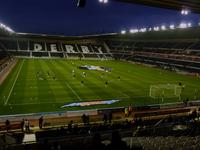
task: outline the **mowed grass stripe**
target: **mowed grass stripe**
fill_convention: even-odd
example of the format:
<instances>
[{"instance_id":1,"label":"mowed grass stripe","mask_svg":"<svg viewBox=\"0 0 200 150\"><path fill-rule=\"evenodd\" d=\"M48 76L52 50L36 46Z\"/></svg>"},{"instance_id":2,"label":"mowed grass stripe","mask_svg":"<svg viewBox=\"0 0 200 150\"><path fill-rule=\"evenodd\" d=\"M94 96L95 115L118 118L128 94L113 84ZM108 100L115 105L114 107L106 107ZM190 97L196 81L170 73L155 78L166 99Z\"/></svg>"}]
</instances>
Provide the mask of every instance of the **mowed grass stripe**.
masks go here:
<instances>
[{"instance_id":1,"label":"mowed grass stripe","mask_svg":"<svg viewBox=\"0 0 200 150\"><path fill-rule=\"evenodd\" d=\"M122 78L128 78L131 82L131 78L125 75L125 76L121 73L125 71L126 70L121 69L121 71L119 72L114 72L114 71L119 69L117 68L119 61L117 64L115 61L115 63L111 65L112 62L110 62L109 65L109 67L113 68L111 75L113 77L107 77L112 81L116 80L115 81L117 84L122 85L120 89L119 85L118 88L116 85L112 86L116 89L116 91L120 93L120 91L123 91L125 95L127 93L128 97L129 96L131 97L128 99L123 99L123 103L124 101L125 100L131 104L136 103L140 104L141 103L145 104L150 103L157 103L157 100L150 98L147 99L147 94L149 93L144 94L144 91L148 92L149 86L145 91L143 87L146 87L142 84L139 85L141 85L140 87L136 86L135 87L135 82L130 84L132 84L132 87L127 85L122 82L120 82L116 81L117 76L114 75L121 75ZM136 92L133 93L131 89L134 87L135 89L137 88ZM107 63L106 61L105 64L102 64L102 61L101 64L98 65L107 66L108 68ZM141 81L137 79L136 82L137 82ZM114 85L113 84L112 82L110 86ZM145 99L144 96L144 95L146 95ZM123 67L121 68L125 68L127 67ZM139 99L138 97L139 95Z\"/></svg>"},{"instance_id":2,"label":"mowed grass stripe","mask_svg":"<svg viewBox=\"0 0 200 150\"><path fill-rule=\"evenodd\" d=\"M36 84L36 80L35 79L30 82L26 79L32 77L33 79L34 73L34 69L35 65L34 64L34 60L24 59L24 64L20 75L18 79L18 81L15 87L14 94L12 96L12 100L11 98L10 104L14 104L30 102L33 97L37 97L37 92L35 92L37 89L38 88ZM35 86L34 87L36 88L29 88L31 87ZM31 101L35 100L37 99L34 99ZM25 100L27 101L24 101Z\"/></svg>"},{"instance_id":3,"label":"mowed grass stripe","mask_svg":"<svg viewBox=\"0 0 200 150\"><path fill-rule=\"evenodd\" d=\"M197 87L199 85L197 84L199 81L198 79L190 76L177 74L173 72L168 71L159 69L157 68L147 68L149 71L147 73L143 73L143 74L148 75L148 76L153 74L153 72L158 71L156 72L161 72L161 74L157 73L158 74L154 74L154 75L157 80L154 84L161 84L161 83L165 84L169 83L173 84L177 84L177 86L180 81L183 85L187 85L186 86L182 94L185 96L183 97L187 97L191 99L192 97L188 95L192 95L191 94L191 92L187 91L192 89L192 87L188 87L188 85L191 85L189 84L195 81L192 80L194 80L198 81L194 83L196 84ZM189 92L190 94L188 94ZM177 99L178 101L178 98Z\"/></svg>"},{"instance_id":4,"label":"mowed grass stripe","mask_svg":"<svg viewBox=\"0 0 200 150\"><path fill-rule=\"evenodd\" d=\"M185 87L182 100L188 97L192 101L194 98L194 89L200 89L200 82L199 78L182 75L155 68L151 68L144 66L124 62L114 61L101 61L83 60L47 59L25 59L23 67L12 93L7 106L4 106L2 97L8 95L10 89L15 79L18 70L22 62L19 62L5 81L0 87L0 97L2 105L0 105L0 114L26 113L29 112L54 111L61 111L60 106L67 103L72 102L79 101L77 97L67 85L68 83L84 102L97 99L113 99L117 98L123 100L119 102L111 105L103 105L87 107L80 107L66 108L63 110L86 109L104 107L115 107L124 106L132 104L136 106L139 105L143 105L174 102L178 101L178 98L166 98L162 103L161 99L157 99L149 98L147 94L149 91L149 86L153 84L162 84L183 82L182 83L187 86ZM109 73L105 73L106 75L101 79L102 72L77 69L77 67L82 65L92 65L109 67L114 69ZM47 80L38 80L36 74L39 69L45 77L48 70L52 76L47 78ZM72 74L73 68L77 77L73 79ZM87 76L86 78L82 78L82 72L86 72ZM106 88L105 83L106 79L111 82ZM52 79L53 74L56 76L56 80ZM116 78L119 76L122 77L120 81ZM81 80L84 80L84 85L81 84ZM199 91L197 98L200 98Z\"/></svg>"},{"instance_id":5,"label":"mowed grass stripe","mask_svg":"<svg viewBox=\"0 0 200 150\"><path fill-rule=\"evenodd\" d=\"M186 91L182 94L185 94L185 98L187 94L187 98L188 97L187 92L188 94L188 89L191 89L191 87L189 88L187 88L187 85L190 85L191 81L191 80L188 79L193 77L191 77L186 76L177 74L173 72L168 72L170 71L163 70L156 68L147 68L149 67L138 65L140 66L133 64L126 65L128 66L126 67L129 68L129 66L133 66L134 70L130 71L132 72L134 71L133 75L134 74L135 74L139 77L140 76L142 77L137 81L141 81L141 85L145 88L141 88L142 90L145 89L146 85L142 83L143 79L146 83L150 83L148 82L153 79L153 85L160 84L169 84L167 83L174 84L178 84L180 82L184 83L186 86ZM198 78L192 78L196 80ZM116 70L120 70L120 67L119 69ZM152 79L150 78L149 77L152 77ZM120 63L121 64L125 62ZM198 84L195 85L198 86ZM196 88L198 89L197 86ZM147 79L149 78L149 80ZM134 88L134 85L133 86ZM178 101L178 98L177 99Z\"/></svg>"},{"instance_id":6,"label":"mowed grass stripe","mask_svg":"<svg viewBox=\"0 0 200 150\"><path fill-rule=\"evenodd\" d=\"M102 88L102 87L101 83L97 83L97 82L96 78L99 76L95 75L89 75L87 70L82 70L77 68L82 65L81 62L77 62L72 68L72 65L69 65L70 69L73 70L71 69L76 69L76 73L75 71L76 76L75 81L78 81L79 85L80 85L82 79L83 82L84 80L84 84L80 86L82 87L86 89L84 90L88 93L87 95L83 93L82 95L84 98L85 99L89 99L90 96L91 100L94 99L99 99L103 98L100 96L105 95L111 97L111 96L106 90L105 92L105 87ZM83 78L82 75L83 72L86 72L86 78ZM61 62L65 63L68 61L63 61ZM81 87L79 86L78 86L79 89ZM69 63L67 64L71 64L73 63ZM81 91L81 89L78 90Z\"/></svg>"},{"instance_id":7,"label":"mowed grass stripe","mask_svg":"<svg viewBox=\"0 0 200 150\"><path fill-rule=\"evenodd\" d=\"M66 81L66 85L67 85L70 90L71 88L71 90L74 94L75 95L77 96L78 100L82 101L82 99L78 94L73 88L74 88L73 85L70 84L70 80L72 80L72 78L68 78L67 83ZM61 61L57 61L58 66L62 67L61 68L61 70L68 68L67 72L70 73L71 69L70 71L71 66L66 67L67 65L67 63L63 64L62 65ZM61 72L64 76L64 72L61 71Z\"/></svg>"},{"instance_id":8,"label":"mowed grass stripe","mask_svg":"<svg viewBox=\"0 0 200 150\"><path fill-rule=\"evenodd\" d=\"M115 63L117 62L112 62L109 64L112 64L114 69L112 72L115 76L111 77L116 79L119 75L121 79L118 83L124 85L124 91L125 91L130 94L132 98L139 96L148 96L149 87L149 83L142 79L144 78L141 77L136 75L135 72L137 72L137 70L132 68L135 67L127 65L127 67L122 66L122 63L121 62Z\"/></svg>"},{"instance_id":9,"label":"mowed grass stripe","mask_svg":"<svg viewBox=\"0 0 200 150\"><path fill-rule=\"evenodd\" d=\"M57 60L51 60L49 61L47 62L46 60L45 62L49 68L55 75L57 79L56 82L57 82L61 85L62 85L63 90L67 92L68 93L68 97L63 97L63 99L66 99L71 98L73 100L77 100L77 98L78 98L79 101L79 97L77 97L78 96L72 92L69 92L73 90L69 88L66 83L67 81L65 77L58 68ZM64 71L66 71L65 69Z\"/></svg>"},{"instance_id":10,"label":"mowed grass stripe","mask_svg":"<svg viewBox=\"0 0 200 150\"><path fill-rule=\"evenodd\" d=\"M4 105L8 105L7 104L13 91L15 85L19 76L24 63L24 61L23 59L20 65L19 70L18 70L15 78L10 90L8 95L5 101Z\"/></svg>"},{"instance_id":11,"label":"mowed grass stripe","mask_svg":"<svg viewBox=\"0 0 200 150\"><path fill-rule=\"evenodd\" d=\"M107 89L111 89L113 90L112 93L116 93L116 89L118 94L119 93L124 96L129 97L129 98L133 96L133 91L132 89L134 88L128 86L128 84L122 81L120 81L118 80L118 76L121 76L123 80L123 78L125 78L122 73L123 72L125 71L123 70L120 72L116 72L117 65L111 64L113 65L109 65L110 68L112 68L114 69L110 72L112 73L105 73L103 80L106 81L106 80L110 82L108 86L109 88ZM85 61L85 63L87 63L91 65L95 65L106 66L108 67L106 63L107 63L106 61L103 65L101 61L100 64L95 64L94 62L90 61ZM135 94L134 96L140 96ZM100 77L99 80L102 80ZM137 92L138 94L138 89Z\"/></svg>"},{"instance_id":12,"label":"mowed grass stripe","mask_svg":"<svg viewBox=\"0 0 200 150\"><path fill-rule=\"evenodd\" d=\"M44 81L42 81L43 71L41 65L41 63L39 63L43 60L34 60L34 67L35 65L33 72L36 77L36 80L35 80L37 87L36 92L35 90L36 94L35 97L31 98L30 99L31 103L32 101L35 102L41 102L41 98L42 99L46 96L44 95L49 96L46 94L47 90L48 87L44 85L48 82ZM41 75L41 80L40 78Z\"/></svg>"},{"instance_id":13,"label":"mowed grass stripe","mask_svg":"<svg viewBox=\"0 0 200 150\"><path fill-rule=\"evenodd\" d=\"M61 61L63 60L58 60L57 63L57 68L60 72L65 78L66 79L66 83L69 87L70 88L76 93L74 94L77 94L81 101L84 98L80 92L81 91L88 91L88 89L85 89L87 88L81 85L81 80L80 82L77 80L75 79L77 78L73 79L72 72L73 69L77 69L76 68L72 68L72 63L71 65L69 61L67 62ZM61 70L65 70L67 71L66 73Z\"/></svg>"},{"instance_id":14,"label":"mowed grass stripe","mask_svg":"<svg viewBox=\"0 0 200 150\"><path fill-rule=\"evenodd\" d=\"M54 77L54 74L50 73L50 72L47 65L46 66L45 60L41 60L40 62L39 60L39 66L40 66L38 71L41 71L42 73L43 78L44 76L44 80L41 80L37 79L38 83L38 85L39 83L41 88L39 89L38 87L38 93L43 93L43 95L40 95L40 97L39 101L41 102L40 98L41 99L45 99L44 98L48 97L52 99L56 100L56 99L55 95L53 91L53 87L51 86L51 82L53 82L55 81L51 79ZM50 78L50 82L49 80Z\"/></svg>"},{"instance_id":15,"label":"mowed grass stripe","mask_svg":"<svg viewBox=\"0 0 200 150\"><path fill-rule=\"evenodd\" d=\"M142 96L140 90L143 86L143 84L147 84L145 82L141 83L137 82L142 80L135 79L135 77L130 75L129 74L131 73L127 73L125 69L124 68L120 68L117 65L113 64L109 66L112 68L114 68L111 72L111 73L106 76L107 80L111 82L110 84L109 84L112 88L117 89L122 92L123 96L125 93L128 97L141 96ZM142 94L144 94L144 90L143 89ZM119 81L118 78L119 77L121 78ZM129 79L128 81L123 79ZM95 65L94 63L91 64ZM99 64L102 65L104 64ZM119 70L117 69L119 68Z\"/></svg>"},{"instance_id":16,"label":"mowed grass stripe","mask_svg":"<svg viewBox=\"0 0 200 150\"><path fill-rule=\"evenodd\" d=\"M106 99L108 97L112 97L114 98L116 94L115 95L111 95L115 92L112 91L112 92L107 88L105 88L104 80L103 82L101 78L100 80L100 76L97 71L93 71L85 70L78 69L79 66L85 65L84 63L88 64L87 63L87 61L77 61L75 65L74 66L76 69L76 80L80 81L83 80L84 82L84 87L88 87L86 88L93 92L90 94L91 100L94 99ZM82 78L82 76L81 76L83 72L86 72L87 75L86 78ZM86 99L88 99L88 96L84 94L82 95L85 96ZM75 68L70 68L73 69Z\"/></svg>"},{"instance_id":17,"label":"mowed grass stripe","mask_svg":"<svg viewBox=\"0 0 200 150\"><path fill-rule=\"evenodd\" d=\"M84 82L83 86L81 83L82 79L85 83L85 78L84 80L81 75L82 74L82 70L77 69L77 67L73 65L73 64L69 62L71 61L66 61L60 60L62 61L58 61L58 66L59 64L58 70L59 68L61 72L63 69L68 68L68 73L70 74L66 75L68 84L70 84L71 88L72 86L75 91L76 89L76 91L82 99L83 100L91 98L92 99L90 100L99 98L92 89L87 86L86 85ZM71 73L73 69L75 70L76 78L73 79L72 75Z\"/></svg>"},{"instance_id":18,"label":"mowed grass stripe","mask_svg":"<svg viewBox=\"0 0 200 150\"><path fill-rule=\"evenodd\" d=\"M26 91L27 87L26 88L27 83L26 81L27 71L29 67L29 63L30 61L25 60L27 59L23 59L24 63L23 62L23 66L21 70L22 70L14 89L9 101L9 106L12 103L22 103L24 98L25 98ZM25 92L22 92L23 91Z\"/></svg>"},{"instance_id":19,"label":"mowed grass stripe","mask_svg":"<svg viewBox=\"0 0 200 150\"><path fill-rule=\"evenodd\" d=\"M77 92L73 89L72 85L69 84L69 80L65 82L68 88L71 90L74 95L76 95L76 96L80 102L81 101L82 101L81 97L79 96ZM64 79L65 78L64 75L65 75L64 72L62 72L63 68L65 70L66 69L66 65L64 65L64 68L62 65L62 69L60 71L61 74L63 74ZM60 62L61 61L57 61L57 66L59 66L60 65L61 67ZM68 70L67 70L69 74L70 71L68 67L67 66ZM72 79L72 78L71 77L71 79Z\"/></svg>"},{"instance_id":20,"label":"mowed grass stripe","mask_svg":"<svg viewBox=\"0 0 200 150\"><path fill-rule=\"evenodd\" d=\"M38 62L37 64L35 59L29 59L31 60L27 60L28 65L28 69L26 73L27 75L25 79L26 84L26 88L24 92L25 92L25 96L23 102L24 103L36 101L38 101L37 96L38 98L38 90L39 86L38 81L36 77L36 71L39 66L38 67ZM32 80L30 81L27 79L31 78Z\"/></svg>"},{"instance_id":21,"label":"mowed grass stripe","mask_svg":"<svg viewBox=\"0 0 200 150\"><path fill-rule=\"evenodd\" d=\"M112 73L105 73L107 74L104 78L104 80L107 80L111 82L109 85L109 87L114 89L116 92L116 90L123 95L130 98L141 96L141 97L144 96L144 91L143 89L141 93L141 89L143 88L138 88L138 86L142 86L143 85L138 83L138 79L136 80L132 80L132 76L127 76L126 73L124 73L126 70L122 68L121 69L120 71L117 71L118 69L117 63L113 64L112 63L112 62L109 63L109 67L106 63L106 61L104 65L102 62L98 65L102 66L106 66L114 69L110 72ZM95 65L95 63L93 62L89 62L90 64ZM123 80L124 79L129 79L128 82ZM118 80L119 75L121 78L121 80ZM147 91L146 89L145 91ZM146 93L145 95L147 95Z\"/></svg>"}]
</instances>

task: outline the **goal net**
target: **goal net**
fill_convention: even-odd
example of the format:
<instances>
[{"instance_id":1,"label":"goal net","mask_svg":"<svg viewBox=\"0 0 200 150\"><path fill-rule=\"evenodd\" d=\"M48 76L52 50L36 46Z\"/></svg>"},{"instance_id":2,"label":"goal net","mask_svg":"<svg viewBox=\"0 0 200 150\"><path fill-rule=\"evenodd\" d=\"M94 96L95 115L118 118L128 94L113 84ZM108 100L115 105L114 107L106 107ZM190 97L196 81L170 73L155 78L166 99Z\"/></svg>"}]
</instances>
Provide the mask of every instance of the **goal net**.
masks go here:
<instances>
[{"instance_id":1,"label":"goal net","mask_svg":"<svg viewBox=\"0 0 200 150\"><path fill-rule=\"evenodd\" d=\"M157 85L151 85L150 87L149 96L153 98L169 98L180 97L182 89L182 86L175 84L161 84Z\"/></svg>"}]
</instances>

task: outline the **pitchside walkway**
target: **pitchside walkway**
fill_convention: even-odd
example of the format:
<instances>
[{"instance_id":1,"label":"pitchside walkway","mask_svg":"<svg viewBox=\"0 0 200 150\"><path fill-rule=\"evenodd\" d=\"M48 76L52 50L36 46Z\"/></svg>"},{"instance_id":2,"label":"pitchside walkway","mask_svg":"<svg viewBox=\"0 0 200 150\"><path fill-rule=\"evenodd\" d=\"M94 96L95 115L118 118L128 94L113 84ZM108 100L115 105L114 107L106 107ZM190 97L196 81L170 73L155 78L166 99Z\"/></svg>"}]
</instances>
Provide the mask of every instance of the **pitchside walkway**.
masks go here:
<instances>
[{"instance_id":1,"label":"pitchside walkway","mask_svg":"<svg viewBox=\"0 0 200 150\"><path fill-rule=\"evenodd\" d=\"M30 123L30 126L32 130L37 130L39 125L38 120L42 115L44 119L43 126L45 128L51 128L65 126L66 126L72 119L74 124L79 124L81 127L82 123L82 118L80 117L84 114L89 115L89 116L90 123L102 122L105 113L107 116L109 112L112 112L112 120L115 121L119 121L127 119L133 120L133 118L142 118L143 120L162 119L163 117L172 116L186 116L192 112L194 110L200 111L199 110L200 106L199 102L190 102L186 107L184 103L180 103L175 105L168 105L170 104L163 105L159 107L151 106L153 107L147 107L133 108L133 112L129 116L129 118L125 118L124 109L125 108L118 108L118 110L113 109L109 110L98 111L97 113L97 110L90 111L92 110L79 111L81 112L76 114L70 113L69 112L70 115L65 114L67 113L49 114L50 113L44 114L35 114L18 116L16 115L1 116L0 119L0 132L4 132L5 128L5 122L8 118L9 120L11 125L10 127L13 131L21 129L20 124L22 120L23 119L28 119Z\"/></svg>"},{"instance_id":2,"label":"pitchside walkway","mask_svg":"<svg viewBox=\"0 0 200 150\"><path fill-rule=\"evenodd\" d=\"M1 85L8 75L12 70L14 68L18 61L18 59L12 59L14 58L9 59L7 58L5 62L3 62L4 67L2 69L1 66L2 65L0 62L0 85Z\"/></svg>"}]
</instances>

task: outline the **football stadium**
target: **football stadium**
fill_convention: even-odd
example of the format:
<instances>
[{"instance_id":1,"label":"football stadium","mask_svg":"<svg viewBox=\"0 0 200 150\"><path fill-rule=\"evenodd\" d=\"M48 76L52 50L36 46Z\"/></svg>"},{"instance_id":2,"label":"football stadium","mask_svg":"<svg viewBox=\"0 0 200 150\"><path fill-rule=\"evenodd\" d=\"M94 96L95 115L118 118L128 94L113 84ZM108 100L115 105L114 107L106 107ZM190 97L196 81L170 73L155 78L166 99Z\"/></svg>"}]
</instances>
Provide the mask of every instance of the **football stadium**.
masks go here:
<instances>
[{"instance_id":1,"label":"football stadium","mask_svg":"<svg viewBox=\"0 0 200 150\"><path fill-rule=\"evenodd\" d=\"M111 38L120 38L115 36L100 37L107 42L96 43L99 41L88 38L86 43L74 44L53 44L61 41L51 41L47 36L47 42L43 43L31 41L30 50L25 46L30 44L16 35L16 39L2 40L3 45L12 47L7 47L9 55L18 57L5 58L10 60L8 65L10 73L2 84L1 89L1 114L18 114L44 112L69 110L80 109L88 109L104 107L116 107L133 105L134 106L140 106L158 104L181 102L186 99L193 100L197 100L200 95L200 81L196 74L192 75L185 73L186 70L199 71L195 66L199 64L193 61L188 68L183 68L185 62L180 60L180 65L176 67L176 61L171 64L167 62L161 62L161 69L151 60L145 59L140 54L142 50L136 51L133 53L128 50L121 51L115 49L119 46L114 43L120 43ZM118 100L118 102L108 105L100 105L90 106L90 101L104 101L106 100ZM74 106L68 107L61 107L71 103L85 103L89 106L81 107ZM150 61L149 65L145 65L140 62L141 57L143 61ZM148 50L148 52L144 51L142 55L146 55L145 53L151 54L156 50ZM128 45L134 44L132 39L125 37L129 41ZM110 70L99 69L97 66L108 68ZM181 47L176 53L183 53ZM186 43L187 48L194 43ZM173 60L174 50L171 58L165 61ZM169 50L162 50L166 53L171 54ZM24 47L16 51L17 47L17 40L19 48ZM156 44L151 41L152 47ZM62 47L63 51L58 49L58 47ZM47 50L43 47L47 44ZM138 42L136 46L142 44ZM163 47L167 44L163 42ZM106 40L110 37L111 41ZM37 41L41 38L39 35ZM178 42L172 44L177 45ZM118 48L123 50L123 47ZM137 61L133 62L134 58ZM158 55L158 61L160 61ZM67 59L61 59L65 57Z\"/></svg>"},{"instance_id":2,"label":"football stadium","mask_svg":"<svg viewBox=\"0 0 200 150\"><path fill-rule=\"evenodd\" d=\"M0 22L0 150L43 149L55 150L68 149L92 149L124 150L145 149L158 149L162 150L175 149L181 149L196 150L200 149L200 118L199 114L200 106L200 23L198 22L194 26L189 20L176 24L128 29L123 29L119 32L94 33L68 36L48 33L21 32L15 31ZM148 1L114 0L110 2L106 0L99 0L100 5L114 4L141 7L150 7L160 11L164 10L181 13L181 17L187 17L193 13L200 14L200 3L195 0L191 2L187 1L182 2L174 0L169 0L161 2ZM88 0L77 0L77 9L87 10Z\"/></svg>"}]
</instances>

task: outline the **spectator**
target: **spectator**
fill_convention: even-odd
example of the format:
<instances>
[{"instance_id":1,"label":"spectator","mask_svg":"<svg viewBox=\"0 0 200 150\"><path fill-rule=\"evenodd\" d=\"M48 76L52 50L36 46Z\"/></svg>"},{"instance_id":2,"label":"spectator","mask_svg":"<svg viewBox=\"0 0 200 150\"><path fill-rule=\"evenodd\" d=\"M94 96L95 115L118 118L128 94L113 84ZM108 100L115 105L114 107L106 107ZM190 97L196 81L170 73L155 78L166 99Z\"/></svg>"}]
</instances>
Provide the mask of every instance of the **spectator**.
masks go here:
<instances>
[{"instance_id":1,"label":"spectator","mask_svg":"<svg viewBox=\"0 0 200 150\"><path fill-rule=\"evenodd\" d=\"M129 150L129 149L125 142L121 140L121 138L118 131L114 131L112 134L112 138L111 142L107 147L108 150Z\"/></svg>"},{"instance_id":2,"label":"spectator","mask_svg":"<svg viewBox=\"0 0 200 150\"><path fill-rule=\"evenodd\" d=\"M92 142L89 144L90 145L86 147L85 150L105 150L105 148L106 148L104 144L102 144L101 139L101 137L99 133L95 133L93 136Z\"/></svg>"},{"instance_id":3,"label":"spectator","mask_svg":"<svg viewBox=\"0 0 200 150\"><path fill-rule=\"evenodd\" d=\"M71 132L72 132L72 130L73 120L71 120L68 124L68 131Z\"/></svg>"},{"instance_id":4,"label":"spectator","mask_svg":"<svg viewBox=\"0 0 200 150\"><path fill-rule=\"evenodd\" d=\"M7 131L10 130L10 121L8 120L6 120L5 125Z\"/></svg>"},{"instance_id":5,"label":"spectator","mask_svg":"<svg viewBox=\"0 0 200 150\"><path fill-rule=\"evenodd\" d=\"M43 122L44 120L42 115L39 119L39 127L41 130L43 126Z\"/></svg>"},{"instance_id":6,"label":"spectator","mask_svg":"<svg viewBox=\"0 0 200 150\"><path fill-rule=\"evenodd\" d=\"M84 113L82 116L82 120L84 124L85 125L86 125L87 117Z\"/></svg>"},{"instance_id":7,"label":"spectator","mask_svg":"<svg viewBox=\"0 0 200 150\"><path fill-rule=\"evenodd\" d=\"M77 124L75 124L73 128L73 133L76 134L78 133L79 129Z\"/></svg>"},{"instance_id":8,"label":"spectator","mask_svg":"<svg viewBox=\"0 0 200 150\"><path fill-rule=\"evenodd\" d=\"M25 131L28 132L30 131L30 124L28 120L26 119L24 122L25 127Z\"/></svg>"},{"instance_id":9,"label":"spectator","mask_svg":"<svg viewBox=\"0 0 200 150\"><path fill-rule=\"evenodd\" d=\"M128 117L128 108L126 106L124 110L125 117Z\"/></svg>"},{"instance_id":10,"label":"spectator","mask_svg":"<svg viewBox=\"0 0 200 150\"><path fill-rule=\"evenodd\" d=\"M109 112L108 118L109 122L110 124L112 120L112 112Z\"/></svg>"},{"instance_id":11,"label":"spectator","mask_svg":"<svg viewBox=\"0 0 200 150\"><path fill-rule=\"evenodd\" d=\"M55 141L51 147L51 150L61 150L61 146L62 145L58 144L57 140L56 143Z\"/></svg>"},{"instance_id":12,"label":"spectator","mask_svg":"<svg viewBox=\"0 0 200 150\"><path fill-rule=\"evenodd\" d=\"M194 110L191 115L190 114L191 119L195 119L198 115L196 110Z\"/></svg>"},{"instance_id":13,"label":"spectator","mask_svg":"<svg viewBox=\"0 0 200 150\"><path fill-rule=\"evenodd\" d=\"M106 125L108 118L106 113L104 113L103 120Z\"/></svg>"},{"instance_id":14,"label":"spectator","mask_svg":"<svg viewBox=\"0 0 200 150\"><path fill-rule=\"evenodd\" d=\"M39 150L50 150L51 149L50 145L48 141L48 139L44 139L44 141L43 142L39 144Z\"/></svg>"},{"instance_id":15,"label":"spectator","mask_svg":"<svg viewBox=\"0 0 200 150\"><path fill-rule=\"evenodd\" d=\"M90 121L88 120L90 119L88 114L87 116L86 114L86 123L88 126Z\"/></svg>"},{"instance_id":16,"label":"spectator","mask_svg":"<svg viewBox=\"0 0 200 150\"><path fill-rule=\"evenodd\" d=\"M185 105L188 106L189 98L187 98L185 102Z\"/></svg>"},{"instance_id":17,"label":"spectator","mask_svg":"<svg viewBox=\"0 0 200 150\"><path fill-rule=\"evenodd\" d=\"M24 119L23 119L20 124L20 126L23 133L24 130Z\"/></svg>"},{"instance_id":18,"label":"spectator","mask_svg":"<svg viewBox=\"0 0 200 150\"><path fill-rule=\"evenodd\" d=\"M129 106L128 109L128 118L131 114L133 110L132 107L132 106Z\"/></svg>"}]
</instances>

